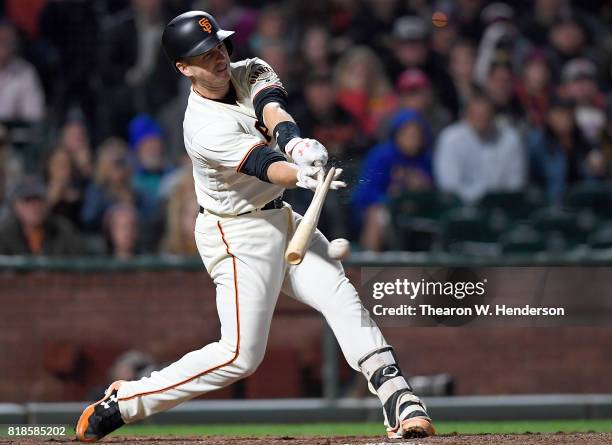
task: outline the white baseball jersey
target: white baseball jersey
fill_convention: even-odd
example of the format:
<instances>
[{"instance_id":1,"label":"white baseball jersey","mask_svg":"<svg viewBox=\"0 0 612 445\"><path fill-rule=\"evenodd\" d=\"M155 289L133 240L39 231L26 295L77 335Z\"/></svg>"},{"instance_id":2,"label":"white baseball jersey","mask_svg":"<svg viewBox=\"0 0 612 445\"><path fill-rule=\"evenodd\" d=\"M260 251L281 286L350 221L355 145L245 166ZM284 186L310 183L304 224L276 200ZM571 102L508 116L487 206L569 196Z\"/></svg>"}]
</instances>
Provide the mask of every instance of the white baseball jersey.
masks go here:
<instances>
[{"instance_id":1,"label":"white baseball jersey","mask_svg":"<svg viewBox=\"0 0 612 445\"><path fill-rule=\"evenodd\" d=\"M207 99L201 96L192 89L190 94L183 124L185 147L192 161L196 195L200 206L214 213L226 215L235 215L263 207L266 203L283 194L282 187L262 181L255 177L238 172L251 151L265 145L280 151L275 140L268 137L262 123L258 123L252 100L264 89L283 86L280 80L271 67L260 59L254 58L231 63L230 68L231 81L236 93L236 102L228 103L218 100Z\"/></svg>"}]
</instances>

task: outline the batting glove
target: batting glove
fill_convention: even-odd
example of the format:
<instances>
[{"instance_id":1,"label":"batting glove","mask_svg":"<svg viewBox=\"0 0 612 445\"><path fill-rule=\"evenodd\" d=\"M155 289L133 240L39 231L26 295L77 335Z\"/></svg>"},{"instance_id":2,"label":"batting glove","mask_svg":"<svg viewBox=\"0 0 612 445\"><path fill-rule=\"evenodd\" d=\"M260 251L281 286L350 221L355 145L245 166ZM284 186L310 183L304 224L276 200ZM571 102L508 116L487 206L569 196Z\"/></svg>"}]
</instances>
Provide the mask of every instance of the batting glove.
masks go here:
<instances>
[{"instance_id":1,"label":"batting glove","mask_svg":"<svg viewBox=\"0 0 612 445\"><path fill-rule=\"evenodd\" d=\"M297 175L297 186L305 189L309 189L315 191L321 182L321 177L320 172L322 171L322 167L305 166L299 169ZM342 172L342 168L337 168L331 183L330 184L330 189L334 190L346 187L346 183L342 181L337 180Z\"/></svg>"},{"instance_id":2,"label":"batting glove","mask_svg":"<svg viewBox=\"0 0 612 445\"><path fill-rule=\"evenodd\" d=\"M300 166L325 165L328 160L328 153L325 147L318 141L314 139L294 137L288 142L285 148L285 152L290 155L296 165Z\"/></svg>"}]
</instances>

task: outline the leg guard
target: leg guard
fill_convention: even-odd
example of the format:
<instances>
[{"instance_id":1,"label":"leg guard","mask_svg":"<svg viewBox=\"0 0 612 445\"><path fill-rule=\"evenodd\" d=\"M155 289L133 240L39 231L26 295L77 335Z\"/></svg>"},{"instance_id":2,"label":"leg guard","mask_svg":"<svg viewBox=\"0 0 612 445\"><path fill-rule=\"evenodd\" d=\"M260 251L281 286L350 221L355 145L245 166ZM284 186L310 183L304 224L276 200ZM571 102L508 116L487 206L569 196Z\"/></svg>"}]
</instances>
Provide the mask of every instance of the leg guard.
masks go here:
<instances>
[{"instance_id":1,"label":"leg guard","mask_svg":"<svg viewBox=\"0 0 612 445\"><path fill-rule=\"evenodd\" d=\"M359 361L359 367L366 378L371 391L378 396L383 406L385 422L390 438L397 433L401 434L401 426L403 421L416 417L429 419L424 403L412 393L412 389L400 369L395 356L391 347L384 347L368 354Z\"/></svg>"}]
</instances>

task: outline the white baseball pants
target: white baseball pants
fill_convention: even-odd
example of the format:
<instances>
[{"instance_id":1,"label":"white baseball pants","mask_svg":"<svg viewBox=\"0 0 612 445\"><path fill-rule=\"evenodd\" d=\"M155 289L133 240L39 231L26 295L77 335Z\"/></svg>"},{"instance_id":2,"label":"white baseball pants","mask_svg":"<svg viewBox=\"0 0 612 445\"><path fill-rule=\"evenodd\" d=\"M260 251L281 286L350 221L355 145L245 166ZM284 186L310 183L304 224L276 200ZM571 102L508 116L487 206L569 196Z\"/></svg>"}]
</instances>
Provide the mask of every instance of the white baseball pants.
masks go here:
<instances>
[{"instance_id":1,"label":"white baseball pants","mask_svg":"<svg viewBox=\"0 0 612 445\"><path fill-rule=\"evenodd\" d=\"M369 320L369 316L360 301L356 290L346 277L339 261L330 259L327 255L328 240L317 230L313 236L311 245L301 264L290 267L284 260L285 249L301 216L286 205L281 209L261 211L237 217L221 217L208 213L198 215L195 231L197 245L205 266L216 286L216 305L221 324L221 339L187 354L179 360L146 378L124 383L118 391L120 411L124 421L129 423L168 409L197 396L226 386L253 373L263 359L273 312L280 291L307 304L323 314L333 331L350 366L358 371L358 360L371 352L387 345L379 329L372 323L362 323L362 319Z\"/></svg>"}]
</instances>

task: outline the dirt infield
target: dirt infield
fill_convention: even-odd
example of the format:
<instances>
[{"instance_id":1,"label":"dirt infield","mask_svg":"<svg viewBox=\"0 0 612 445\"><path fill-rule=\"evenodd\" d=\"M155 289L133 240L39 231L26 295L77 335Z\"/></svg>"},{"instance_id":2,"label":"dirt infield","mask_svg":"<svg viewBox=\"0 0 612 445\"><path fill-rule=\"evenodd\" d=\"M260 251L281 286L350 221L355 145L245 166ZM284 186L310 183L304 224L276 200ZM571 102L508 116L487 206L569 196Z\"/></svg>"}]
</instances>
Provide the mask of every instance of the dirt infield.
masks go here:
<instances>
[{"instance_id":1,"label":"dirt infield","mask_svg":"<svg viewBox=\"0 0 612 445\"><path fill-rule=\"evenodd\" d=\"M612 444L612 433L559 433L552 434L495 435L497 434L475 435L440 436L424 439L398 440L393 441L377 436L346 436L326 437L322 436L304 437L276 436L253 437L231 436L184 437L162 436L127 436L109 437L103 440L100 444L126 444L155 445L169 444L174 445L190 445L194 444L211 445L338 445L425 445L434 444L455 445L507 444L536 445L562 444L607 445ZM0 438L0 444L35 444L46 443L55 445L64 444L75 444L74 439L40 438L31 438L21 437L12 439Z\"/></svg>"}]
</instances>

